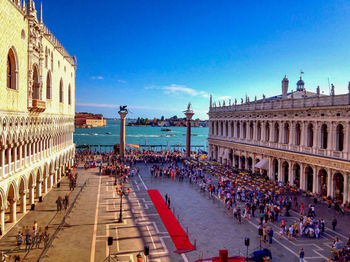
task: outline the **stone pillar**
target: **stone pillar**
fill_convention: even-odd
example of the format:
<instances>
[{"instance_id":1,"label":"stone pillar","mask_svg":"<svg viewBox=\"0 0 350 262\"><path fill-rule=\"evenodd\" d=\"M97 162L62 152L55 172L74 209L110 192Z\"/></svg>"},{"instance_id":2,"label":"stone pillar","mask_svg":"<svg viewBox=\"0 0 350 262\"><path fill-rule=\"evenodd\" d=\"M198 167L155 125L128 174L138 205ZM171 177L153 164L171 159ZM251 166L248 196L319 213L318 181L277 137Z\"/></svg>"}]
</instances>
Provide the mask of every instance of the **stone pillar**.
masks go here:
<instances>
[{"instance_id":1,"label":"stone pillar","mask_svg":"<svg viewBox=\"0 0 350 262\"><path fill-rule=\"evenodd\" d=\"M319 190L319 185L318 187L319 181L318 183L319 178L318 174L319 170L319 167L315 166L314 168L313 179L313 193L320 193L318 192Z\"/></svg>"},{"instance_id":2,"label":"stone pillar","mask_svg":"<svg viewBox=\"0 0 350 262\"><path fill-rule=\"evenodd\" d=\"M328 168L327 171L327 196L331 196L333 197L332 180L332 169Z\"/></svg>"},{"instance_id":3,"label":"stone pillar","mask_svg":"<svg viewBox=\"0 0 350 262\"><path fill-rule=\"evenodd\" d=\"M191 121L194 114L190 107L192 107L191 106L190 102L186 111L184 111L184 113L186 117L187 123L187 127L186 144L186 157L189 158L191 157ZM223 127L225 130L224 126Z\"/></svg>"},{"instance_id":4,"label":"stone pillar","mask_svg":"<svg viewBox=\"0 0 350 262\"><path fill-rule=\"evenodd\" d=\"M282 166L282 159L278 159L278 181L283 181L283 177Z\"/></svg>"},{"instance_id":5,"label":"stone pillar","mask_svg":"<svg viewBox=\"0 0 350 262\"><path fill-rule=\"evenodd\" d=\"M15 223L17 221L16 214L17 209L16 204L16 202L13 198L10 202L10 222Z\"/></svg>"},{"instance_id":6,"label":"stone pillar","mask_svg":"<svg viewBox=\"0 0 350 262\"><path fill-rule=\"evenodd\" d=\"M348 202L348 197L349 183L349 179L348 181L349 174L345 173L344 176L344 187L343 198L343 202L344 204L347 200Z\"/></svg>"},{"instance_id":7,"label":"stone pillar","mask_svg":"<svg viewBox=\"0 0 350 262\"><path fill-rule=\"evenodd\" d=\"M26 213L26 194L24 191L23 194L21 196L21 211L22 213Z\"/></svg>"},{"instance_id":8,"label":"stone pillar","mask_svg":"<svg viewBox=\"0 0 350 262\"><path fill-rule=\"evenodd\" d=\"M53 186L53 179L54 173L50 173L49 180L49 188L52 188Z\"/></svg>"},{"instance_id":9,"label":"stone pillar","mask_svg":"<svg viewBox=\"0 0 350 262\"><path fill-rule=\"evenodd\" d=\"M243 121L240 121L240 135L239 139L243 139Z\"/></svg>"},{"instance_id":10,"label":"stone pillar","mask_svg":"<svg viewBox=\"0 0 350 262\"><path fill-rule=\"evenodd\" d=\"M295 164L291 161L289 161L288 164L289 164L288 175L289 182L291 186L294 186L294 182L295 178L294 179L293 164Z\"/></svg>"},{"instance_id":11,"label":"stone pillar","mask_svg":"<svg viewBox=\"0 0 350 262\"><path fill-rule=\"evenodd\" d=\"M15 144L15 145L12 150L14 150L14 172L16 172L17 166L17 148L18 144Z\"/></svg>"},{"instance_id":12,"label":"stone pillar","mask_svg":"<svg viewBox=\"0 0 350 262\"><path fill-rule=\"evenodd\" d=\"M290 134L289 141L289 145L295 145L295 135L296 137L295 130L296 126L295 122L291 122L290 125Z\"/></svg>"},{"instance_id":13,"label":"stone pillar","mask_svg":"<svg viewBox=\"0 0 350 262\"><path fill-rule=\"evenodd\" d=\"M128 112L123 112L119 111L118 114L119 112L121 122L120 123L120 156L123 160L124 162L125 150L125 119Z\"/></svg>"},{"instance_id":14,"label":"stone pillar","mask_svg":"<svg viewBox=\"0 0 350 262\"><path fill-rule=\"evenodd\" d=\"M1 157L0 155L1 159L1 161L2 165L1 163L2 170L0 175L2 176L0 177L4 177L5 173L5 151L6 151L4 147L1 151Z\"/></svg>"},{"instance_id":15,"label":"stone pillar","mask_svg":"<svg viewBox=\"0 0 350 262\"><path fill-rule=\"evenodd\" d=\"M256 121L254 121L253 124L253 141L257 141L257 126L258 126Z\"/></svg>"},{"instance_id":16,"label":"stone pillar","mask_svg":"<svg viewBox=\"0 0 350 262\"><path fill-rule=\"evenodd\" d=\"M328 146L327 147L328 151L333 151L334 149L334 145L336 134L334 126L332 122L330 122L328 126L329 126L328 142Z\"/></svg>"},{"instance_id":17,"label":"stone pillar","mask_svg":"<svg viewBox=\"0 0 350 262\"><path fill-rule=\"evenodd\" d=\"M346 122L345 126L344 135L344 149L343 151L345 152L346 156L345 158L348 159L348 157L350 150L350 127L349 122ZM350 199L349 200L350 202Z\"/></svg>"},{"instance_id":18,"label":"stone pillar","mask_svg":"<svg viewBox=\"0 0 350 262\"><path fill-rule=\"evenodd\" d=\"M42 197L42 181L39 182L37 182L37 190L36 194L38 195L36 195L38 199L41 195Z\"/></svg>"},{"instance_id":19,"label":"stone pillar","mask_svg":"<svg viewBox=\"0 0 350 262\"><path fill-rule=\"evenodd\" d=\"M47 193L47 180L48 180L46 176L43 181L43 193Z\"/></svg>"},{"instance_id":20,"label":"stone pillar","mask_svg":"<svg viewBox=\"0 0 350 262\"><path fill-rule=\"evenodd\" d=\"M4 236L5 230L5 208L2 207L0 211L0 224L1 230Z\"/></svg>"},{"instance_id":21,"label":"stone pillar","mask_svg":"<svg viewBox=\"0 0 350 262\"><path fill-rule=\"evenodd\" d=\"M19 164L18 168L22 168L22 156L23 154L22 151L23 153L22 149L23 145L21 143L19 146Z\"/></svg>"},{"instance_id":22,"label":"stone pillar","mask_svg":"<svg viewBox=\"0 0 350 262\"><path fill-rule=\"evenodd\" d=\"M30 202L31 206L33 204L35 204L35 195L34 188L36 187L32 186L29 190L31 190L29 192Z\"/></svg>"},{"instance_id":23,"label":"stone pillar","mask_svg":"<svg viewBox=\"0 0 350 262\"><path fill-rule=\"evenodd\" d=\"M269 126L270 126L269 130L270 130L269 142L274 142L274 123L273 121L269 121Z\"/></svg>"},{"instance_id":24,"label":"stone pillar","mask_svg":"<svg viewBox=\"0 0 350 262\"><path fill-rule=\"evenodd\" d=\"M300 188L305 191L306 191L305 175L305 165L302 163L300 163Z\"/></svg>"},{"instance_id":25,"label":"stone pillar","mask_svg":"<svg viewBox=\"0 0 350 262\"><path fill-rule=\"evenodd\" d=\"M284 127L284 123L283 121L279 121L279 134L278 143L280 144L284 144L284 140L285 134L284 136L285 131Z\"/></svg>"},{"instance_id":26,"label":"stone pillar","mask_svg":"<svg viewBox=\"0 0 350 262\"><path fill-rule=\"evenodd\" d=\"M266 130L266 123L264 120L261 124L261 142L265 142L266 141L265 137L266 139L266 134L265 136Z\"/></svg>"},{"instance_id":27,"label":"stone pillar","mask_svg":"<svg viewBox=\"0 0 350 262\"><path fill-rule=\"evenodd\" d=\"M273 158L271 157L269 157L269 165L268 176L270 180L274 180L273 167Z\"/></svg>"},{"instance_id":28,"label":"stone pillar","mask_svg":"<svg viewBox=\"0 0 350 262\"><path fill-rule=\"evenodd\" d=\"M238 158L238 168L241 169L242 169L242 164L241 157L241 153L239 153Z\"/></svg>"},{"instance_id":29,"label":"stone pillar","mask_svg":"<svg viewBox=\"0 0 350 262\"><path fill-rule=\"evenodd\" d=\"M12 173L11 172L10 166L11 164L11 150L12 150L11 146L7 149L7 153L8 165L8 174Z\"/></svg>"},{"instance_id":30,"label":"stone pillar","mask_svg":"<svg viewBox=\"0 0 350 262\"><path fill-rule=\"evenodd\" d=\"M232 138L232 121L229 121L228 124L229 125L228 130L229 134L227 136L231 138Z\"/></svg>"},{"instance_id":31,"label":"stone pillar","mask_svg":"<svg viewBox=\"0 0 350 262\"><path fill-rule=\"evenodd\" d=\"M318 122L316 121L313 122L314 129L314 133L313 136L314 134L313 145L313 150L315 154L317 152L315 151L319 148L320 136L320 127Z\"/></svg>"}]
</instances>

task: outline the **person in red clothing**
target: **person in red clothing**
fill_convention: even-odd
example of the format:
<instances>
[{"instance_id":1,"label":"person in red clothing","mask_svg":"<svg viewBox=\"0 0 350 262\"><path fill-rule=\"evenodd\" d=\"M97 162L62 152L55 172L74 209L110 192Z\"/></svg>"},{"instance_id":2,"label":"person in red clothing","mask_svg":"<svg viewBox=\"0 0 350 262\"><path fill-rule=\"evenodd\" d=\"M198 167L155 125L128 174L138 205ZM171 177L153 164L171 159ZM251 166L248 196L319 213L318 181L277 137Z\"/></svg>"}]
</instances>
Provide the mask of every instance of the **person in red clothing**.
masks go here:
<instances>
[{"instance_id":1,"label":"person in red clothing","mask_svg":"<svg viewBox=\"0 0 350 262\"><path fill-rule=\"evenodd\" d=\"M304 215L304 205L305 204L301 203L300 208L300 215Z\"/></svg>"}]
</instances>

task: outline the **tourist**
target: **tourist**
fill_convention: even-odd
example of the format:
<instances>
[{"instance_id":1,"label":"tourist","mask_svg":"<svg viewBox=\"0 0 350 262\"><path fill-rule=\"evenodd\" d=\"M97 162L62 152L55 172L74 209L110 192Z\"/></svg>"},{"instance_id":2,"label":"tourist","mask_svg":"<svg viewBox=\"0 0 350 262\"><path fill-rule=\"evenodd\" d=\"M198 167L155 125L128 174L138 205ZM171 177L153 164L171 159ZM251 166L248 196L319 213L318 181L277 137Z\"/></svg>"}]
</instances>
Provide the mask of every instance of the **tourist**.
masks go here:
<instances>
[{"instance_id":1,"label":"tourist","mask_svg":"<svg viewBox=\"0 0 350 262\"><path fill-rule=\"evenodd\" d=\"M23 236L21 232L19 231L16 237L17 247L20 251L21 247L21 246L23 242Z\"/></svg>"},{"instance_id":2,"label":"tourist","mask_svg":"<svg viewBox=\"0 0 350 262\"><path fill-rule=\"evenodd\" d=\"M301 248L301 251L300 249L299 254L300 262L303 262L304 260L305 253L304 252L303 248Z\"/></svg>"},{"instance_id":3,"label":"tourist","mask_svg":"<svg viewBox=\"0 0 350 262\"><path fill-rule=\"evenodd\" d=\"M60 211L61 211L62 207L62 198L59 196L56 201L57 208L57 212Z\"/></svg>"},{"instance_id":4,"label":"tourist","mask_svg":"<svg viewBox=\"0 0 350 262\"><path fill-rule=\"evenodd\" d=\"M268 232L269 240L269 244L272 244L273 238L274 233L272 227L269 227Z\"/></svg>"},{"instance_id":5,"label":"tourist","mask_svg":"<svg viewBox=\"0 0 350 262\"><path fill-rule=\"evenodd\" d=\"M25 236L25 250L27 253L30 249L32 244L32 240L31 236L29 232L29 229Z\"/></svg>"},{"instance_id":6,"label":"tourist","mask_svg":"<svg viewBox=\"0 0 350 262\"><path fill-rule=\"evenodd\" d=\"M168 203L168 207L170 210L170 205L171 201L170 203L170 197L168 195L168 200L167 205Z\"/></svg>"},{"instance_id":7,"label":"tourist","mask_svg":"<svg viewBox=\"0 0 350 262\"><path fill-rule=\"evenodd\" d=\"M335 231L337 223L337 220L335 216L334 216L332 220L332 227L334 231Z\"/></svg>"}]
</instances>

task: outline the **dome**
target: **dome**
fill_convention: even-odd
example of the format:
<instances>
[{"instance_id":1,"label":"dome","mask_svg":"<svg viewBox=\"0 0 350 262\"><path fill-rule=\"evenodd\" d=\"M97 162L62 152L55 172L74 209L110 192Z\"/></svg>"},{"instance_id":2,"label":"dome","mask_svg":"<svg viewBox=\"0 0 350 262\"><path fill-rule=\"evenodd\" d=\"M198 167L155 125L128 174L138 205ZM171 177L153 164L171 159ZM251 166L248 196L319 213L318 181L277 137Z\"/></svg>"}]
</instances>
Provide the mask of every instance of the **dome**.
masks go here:
<instances>
[{"instance_id":1,"label":"dome","mask_svg":"<svg viewBox=\"0 0 350 262\"><path fill-rule=\"evenodd\" d=\"M304 85L305 84L303 80L301 79L297 82L297 86Z\"/></svg>"}]
</instances>

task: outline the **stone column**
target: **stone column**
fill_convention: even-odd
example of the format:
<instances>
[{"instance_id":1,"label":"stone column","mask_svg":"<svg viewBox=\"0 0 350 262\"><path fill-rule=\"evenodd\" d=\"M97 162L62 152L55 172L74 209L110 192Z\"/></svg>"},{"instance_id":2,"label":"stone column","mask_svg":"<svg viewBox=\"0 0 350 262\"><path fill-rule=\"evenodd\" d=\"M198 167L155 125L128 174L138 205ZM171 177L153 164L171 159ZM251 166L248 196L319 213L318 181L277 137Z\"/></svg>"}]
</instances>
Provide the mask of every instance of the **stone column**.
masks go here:
<instances>
[{"instance_id":1,"label":"stone column","mask_svg":"<svg viewBox=\"0 0 350 262\"><path fill-rule=\"evenodd\" d=\"M7 154L8 164L8 174L12 173L11 172L10 165L11 167L11 149L12 151L11 144L7 150Z\"/></svg>"},{"instance_id":2,"label":"stone column","mask_svg":"<svg viewBox=\"0 0 350 262\"><path fill-rule=\"evenodd\" d=\"M5 230L5 209L3 206L0 211L0 222L1 230L4 236Z\"/></svg>"},{"instance_id":3,"label":"stone column","mask_svg":"<svg viewBox=\"0 0 350 262\"><path fill-rule=\"evenodd\" d=\"M305 191L306 191L305 175L305 165L302 163L300 163L300 188Z\"/></svg>"},{"instance_id":4,"label":"stone column","mask_svg":"<svg viewBox=\"0 0 350 262\"><path fill-rule=\"evenodd\" d=\"M313 143L313 151L315 154L318 148L319 148L320 136L320 127L318 122L316 121L313 122L314 130L313 136L314 134Z\"/></svg>"},{"instance_id":5,"label":"stone column","mask_svg":"<svg viewBox=\"0 0 350 262\"><path fill-rule=\"evenodd\" d=\"M22 156L23 155L22 151L23 153L22 149L23 145L22 142L19 146L19 164L18 168L22 168Z\"/></svg>"},{"instance_id":6,"label":"stone column","mask_svg":"<svg viewBox=\"0 0 350 262\"><path fill-rule=\"evenodd\" d=\"M42 181L38 182L37 183L37 190L36 195L37 193L37 197L38 199L41 195L42 197Z\"/></svg>"},{"instance_id":7,"label":"stone column","mask_svg":"<svg viewBox=\"0 0 350 262\"><path fill-rule=\"evenodd\" d=\"M278 181L283 181L283 177L282 166L282 159L278 159Z\"/></svg>"},{"instance_id":8,"label":"stone column","mask_svg":"<svg viewBox=\"0 0 350 262\"><path fill-rule=\"evenodd\" d=\"M48 180L46 176L43 181L43 193L47 193L47 180Z\"/></svg>"},{"instance_id":9,"label":"stone column","mask_svg":"<svg viewBox=\"0 0 350 262\"><path fill-rule=\"evenodd\" d=\"M234 131L234 138L237 139L237 132L238 134L237 129L237 121L232 122L234 123L234 127L233 125Z\"/></svg>"},{"instance_id":10,"label":"stone column","mask_svg":"<svg viewBox=\"0 0 350 262\"><path fill-rule=\"evenodd\" d=\"M346 173L344 175L344 187L343 198L343 202L344 204L347 200L348 202L348 196L349 184L349 180L348 180L349 175L350 174Z\"/></svg>"},{"instance_id":11,"label":"stone column","mask_svg":"<svg viewBox=\"0 0 350 262\"><path fill-rule=\"evenodd\" d=\"M266 141L265 136L266 138L265 132L266 134L266 122L264 121L262 121L261 126L261 142L265 142Z\"/></svg>"},{"instance_id":12,"label":"stone column","mask_svg":"<svg viewBox=\"0 0 350 262\"><path fill-rule=\"evenodd\" d=\"M22 213L26 213L26 194L24 191L23 194L21 196L21 211Z\"/></svg>"},{"instance_id":13,"label":"stone column","mask_svg":"<svg viewBox=\"0 0 350 262\"><path fill-rule=\"evenodd\" d=\"M15 144L12 150L14 150L14 172L16 172L17 166L17 151L18 143L15 143Z\"/></svg>"},{"instance_id":14,"label":"stone column","mask_svg":"<svg viewBox=\"0 0 350 262\"><path fill-rule=\"evenodd\" d=\"M330 155L330 151L333 151L334 149L334 144L336 133L335 135L335 130L334 126L332 122L330 122L328 126L329 126L328 143L327 149L328 149Z\"/></svg>"},{"instance_id":15,"label":"stone column","mask_svg":"<svg viewBox=\"0 0 350 262\"><path fill-rule=\"evenodd\" d=\"M279 121L279 134L278 143L280 144L284 144L284 134L285 132L284 127L284 123L283 121Z\"/></svg>"},{"instance_id":16,"label":"stone column","mask_svg":"<svg viewBox=\"0 0 350 262\"><path fill-rule=\"evenodd\" d=\"M35 192L34 191L35 187L33 186L29 189L30 191L29 190L30 204L32 204L30 205L35 204Z\"/></svg>"},{"instance_id":17,"label":"stone column","mask_svg":"<svg viewBox=\"0 0 350 262\"><path fill-rule=\"evenodd\" d=\"M240 121L240 135L239 139L243 139L243 121Z\"/></svg>"},{"instance_id":18,"label":"stone column","mask_svg":"<svg viewBox=\"0 0 350 262\"><path fill-rule=\"evenodd\" d=\"M128 112L123 112L119 111L120 119L121 123L120 121L120 156L122 160L123 161L124 161L125 151L125 119Z\"/></svg>"},{"instance_id":19,"label":"stone column","mask_svg":"<svg viewBox=\"0 0 350 262\"><path fill-rule=\"evenodd\" d=\"M241 157L241 153L239 153L238 158L238 168L241 169L242 169L242 164Z\"/></svg>"},{"instance_id":20,"label":"stone column","mask_svg":"<svg viewBox=\"0 0 350 262\"><path fill-rule=\"evenodd\" d=\"M315 166L314 168L313 179L313 193L320 193L318 192L319 190L318 182L319 178L318 174L319 170L319 167Z\"/></svg>"},{"instance_id":21,"label":"stone column","mask_svg":"<svg viewBox=\"0 0 350 262\"><path fill-rule=\"evenodd\" d=\"M333 197L332 180L332 169L328 168L327 171L327 196L331 196Z\"/></svg>"},{"instance_id":22,"label":"stone column","mask_svg":"<svg viewBox=\"0 0 350 262\"><path fill-rule=\"evenodd\" d=\"M2 169L1 174L0 173L1 177L4 177L5 173L5 151L6 151L4 147L1 151L1 157L0 155L1 159L2 166L1 164Z\"/></svg>"},{"instance_id":23,"label":"stone column","mask_svg":"<svg viewBox=\"0 0 350 262\"><path fill-rule=\"evenodd\" d=\"M229 134L226 135L231 138L232 138L232 121L229 121L228 124L229 125L228 130Z\"/></svg>"},{"instance_id":24,"label":"stone column","mask_svg":"<svg viewBox=\"0 0 350 262\"><path fill-rule=\"evenodd\" d=\"M257 141L257 123L255 120L253 123L253 141Z\"/></svg>"},{"instance_id":25,"label":"stone column","mask_svg":"<svg viewBox=\"0 0 350 262\"><path fill-rule=\"evenodd\" d=\"M295 164L291 161L288 162L289 167L288 172L288 176L289 182L291 186L294 186L294 182L295 178L294 179L293 164Z\"/></svg>"},{"instance_id":26,"label":"stone column","mask_svg":"<svg viewBox=\"0 0 350 262\"><path fill-rule=\"evenodd\" d=\"M16 214L17 209L16 206L16 200L12 199L10 202L9 200L10 204L10 222L15 223L17 221Z\"/></svg>"},{"instance_id":27,"label":"stone column","mask_svg":"<svg viewBox=\"0 0 350 262\"><path fill-rule=\"evenodd\" d=\"M50 173L49 180L49 188L52 188L53 186L53 179L54 173Z\"/></svg>"},{"instance_id":28,"label":"stone column","mask_svg":"<svg viewBox=\"0 0 350 262\"><path fill-rule=\"evenodd\" d=\"M191 106L190 102L186 111L184 111L185 116L186 116L187 123L187 127L186 144L186 157L189 158L191 157L191 121L194 114L190 107L192 107ZM224 126L223 127L225 130Z\"/></svg>"},{"instance_id":29,"label":"stone column","mask_svg":"<svg viewBox=\"0 0 350 262\"><path fill-rule=\"evenodd\" d=\"M344 135L344 148L343 152L344 150L346 157L344 158L348 159L349 154L350 150L350 127L349 122L346 122L345 126ZM349 200L350 202L350 199Z\"/></svg>"},{"instance_id":30,"label":"stone column","mask_svg":"<svg viewBox=\"0 0 350 262\"><path fill-rule=\"evenodd\" d=\"M292 146L290 145L295 145L295 122L290 122L290 127L289 125L290 131L289 129L290 133L289 131L290 134L289 139L289 145Z\"/></svg>"}]
</instances>

